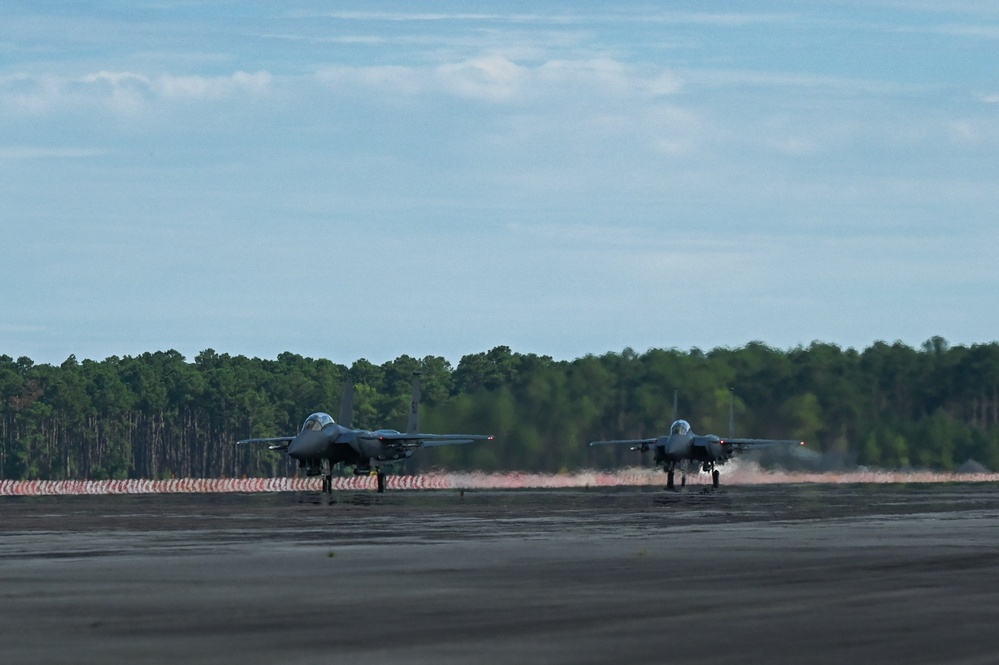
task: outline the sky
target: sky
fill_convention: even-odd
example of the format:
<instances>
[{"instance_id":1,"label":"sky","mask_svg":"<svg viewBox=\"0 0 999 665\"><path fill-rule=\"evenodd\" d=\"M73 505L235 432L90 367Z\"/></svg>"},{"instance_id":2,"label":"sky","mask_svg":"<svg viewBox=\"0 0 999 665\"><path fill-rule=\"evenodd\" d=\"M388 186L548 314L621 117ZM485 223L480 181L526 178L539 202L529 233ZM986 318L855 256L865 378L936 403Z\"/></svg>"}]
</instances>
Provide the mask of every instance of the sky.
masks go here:
<instances>
[{"instance_id":1,"label":"sky","mask_svg":"<svg viewBox=\"0 0 999 665\"><path fill-rule=\"evenodd\" d=\"M94 3L15 1L0 5L0 354L52 364L175 349L191 360L203 349L271 359L286 351L346 363L435 355L452 361L499 346L566 360L630 349L739 347L756 340L783 350L818 341L862 349L880 340L918 346L935 335L965 346L997 340L999 310L999 3L953 0L616 2L227 2L111 0Z\"/></svg>"}]
</instances>

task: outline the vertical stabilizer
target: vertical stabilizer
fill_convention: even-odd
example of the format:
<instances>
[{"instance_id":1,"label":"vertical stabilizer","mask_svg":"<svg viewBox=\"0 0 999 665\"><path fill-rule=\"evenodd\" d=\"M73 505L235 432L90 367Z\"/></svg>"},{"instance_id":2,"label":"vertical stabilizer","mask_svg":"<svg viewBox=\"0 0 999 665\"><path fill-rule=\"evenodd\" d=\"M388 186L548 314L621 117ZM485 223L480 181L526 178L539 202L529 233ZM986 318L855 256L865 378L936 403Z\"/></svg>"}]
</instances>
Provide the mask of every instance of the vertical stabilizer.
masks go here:
<instances>
[{"instance_id":1,"label":"vertical stabilizer","mask_svg":"<svg viewBox=\"0 0 999 665\"><path fill-rule=\"evenodd\" d=\"M731 438L735 437L734 409L734 392L730 387L729 392L730 392L729 419L729 432L728 436Z\"/></svg>"},{"instance_id":2,"label":"vertical stabilizer","mask_svg":"<svg viewBox=\"0 0 999 665\"><path fill-rule=\"evenodd\" d=\"M676 422L678 414L678 390L676 389L674 390L673 411L672 422Z\"/></svg>"},{"instance_id":3,"label":"vertical stabilizer","mask_svg":"<svg viewBox=\"0 0 999 665\"><path fill-rule=\"evenodd\" d=\"M345 382L338 423L350 429L352 426L353 396L353 383L352 378L348 376Z\"/></svg>"},{"instance_id":4,"label":"vertical stabilizer","mask_svg":"<svg viewBox=\"0 0 999 665\"><path fill-rule=\"evenodd\" d=\"M419 415L420 393L420 372L413 372L412 394L407 427L407 434L414 434L419 432Z\"/></svg>"}]
</instances>

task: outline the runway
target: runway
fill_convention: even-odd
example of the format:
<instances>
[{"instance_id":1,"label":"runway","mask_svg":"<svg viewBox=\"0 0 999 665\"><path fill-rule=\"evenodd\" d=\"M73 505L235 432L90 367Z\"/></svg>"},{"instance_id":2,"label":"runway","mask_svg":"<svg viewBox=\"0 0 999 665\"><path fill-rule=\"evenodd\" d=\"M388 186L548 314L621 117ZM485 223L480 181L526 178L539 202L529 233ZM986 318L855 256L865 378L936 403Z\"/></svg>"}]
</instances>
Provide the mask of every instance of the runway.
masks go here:
<instances>
[{"instance_id":1,"label":"runway","mask_svg":"<svg viewBox=\"0 0 999 665\"><path fill-rule=\"evenodd\" d=\"M3 663L665 663L994 663L999 645L993 633L999 614L999 484L944 483L916 485L748 485L667 493L657 488L521 491L343 492L328 506L314 493L0 497L0 651Z\"/></svg>"}]
</instances>

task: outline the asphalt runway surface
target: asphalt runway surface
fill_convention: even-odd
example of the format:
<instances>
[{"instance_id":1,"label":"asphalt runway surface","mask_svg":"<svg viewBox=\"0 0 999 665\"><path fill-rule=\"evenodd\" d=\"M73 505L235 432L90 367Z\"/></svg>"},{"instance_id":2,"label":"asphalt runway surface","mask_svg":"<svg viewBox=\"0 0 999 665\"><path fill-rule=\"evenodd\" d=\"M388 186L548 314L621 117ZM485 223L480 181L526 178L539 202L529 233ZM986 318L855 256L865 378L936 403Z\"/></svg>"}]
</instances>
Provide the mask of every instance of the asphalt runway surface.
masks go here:
<instances>
[{"instance_id":1,"label":"asphalt runway surface","mask_svg":"<svg viewBox=\"0 0 999 665\"><path fill-rule=\"evenodd\" d=\"M999 485L980 484L735 486L670 493L649 489L517 491L346 492L328 506L315 494L153 495L1 498L0 503L0 663L19 663L933 663L997 663L999 653Z\"/></svg>"}]
</instances>

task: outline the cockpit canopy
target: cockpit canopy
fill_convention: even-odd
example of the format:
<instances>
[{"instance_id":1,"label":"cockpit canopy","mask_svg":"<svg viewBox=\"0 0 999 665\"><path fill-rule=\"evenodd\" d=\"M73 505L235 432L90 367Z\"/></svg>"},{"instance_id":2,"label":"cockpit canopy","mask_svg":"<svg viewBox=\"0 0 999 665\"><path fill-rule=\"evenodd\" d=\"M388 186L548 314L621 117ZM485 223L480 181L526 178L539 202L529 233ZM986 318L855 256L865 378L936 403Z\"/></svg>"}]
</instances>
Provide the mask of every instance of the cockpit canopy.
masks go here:
<instances>
[{"instance_id":1,"label":"cockpit canopy","mask_svg":"<svg viewBox=\"0 0 999 665\"><path fill-rule=\"evenodd\" d=\"M317 431L322 430L325 426L335 423L334 419L329 415L325 413L320 412L309 415L302 427L302 431Z\"/></svg>"},{"instance_id":2,"label":"cockpit canopy","mask_svg":"<svg viewBox=\"0 0 999 665\"><path fill-rule=\"evenodd\" d=\"M688 434L691 428L688 422L684 420L676 420L672 425L670 431L670 435L679 435L683 436Z\"/></svg>"}]
</instances>

